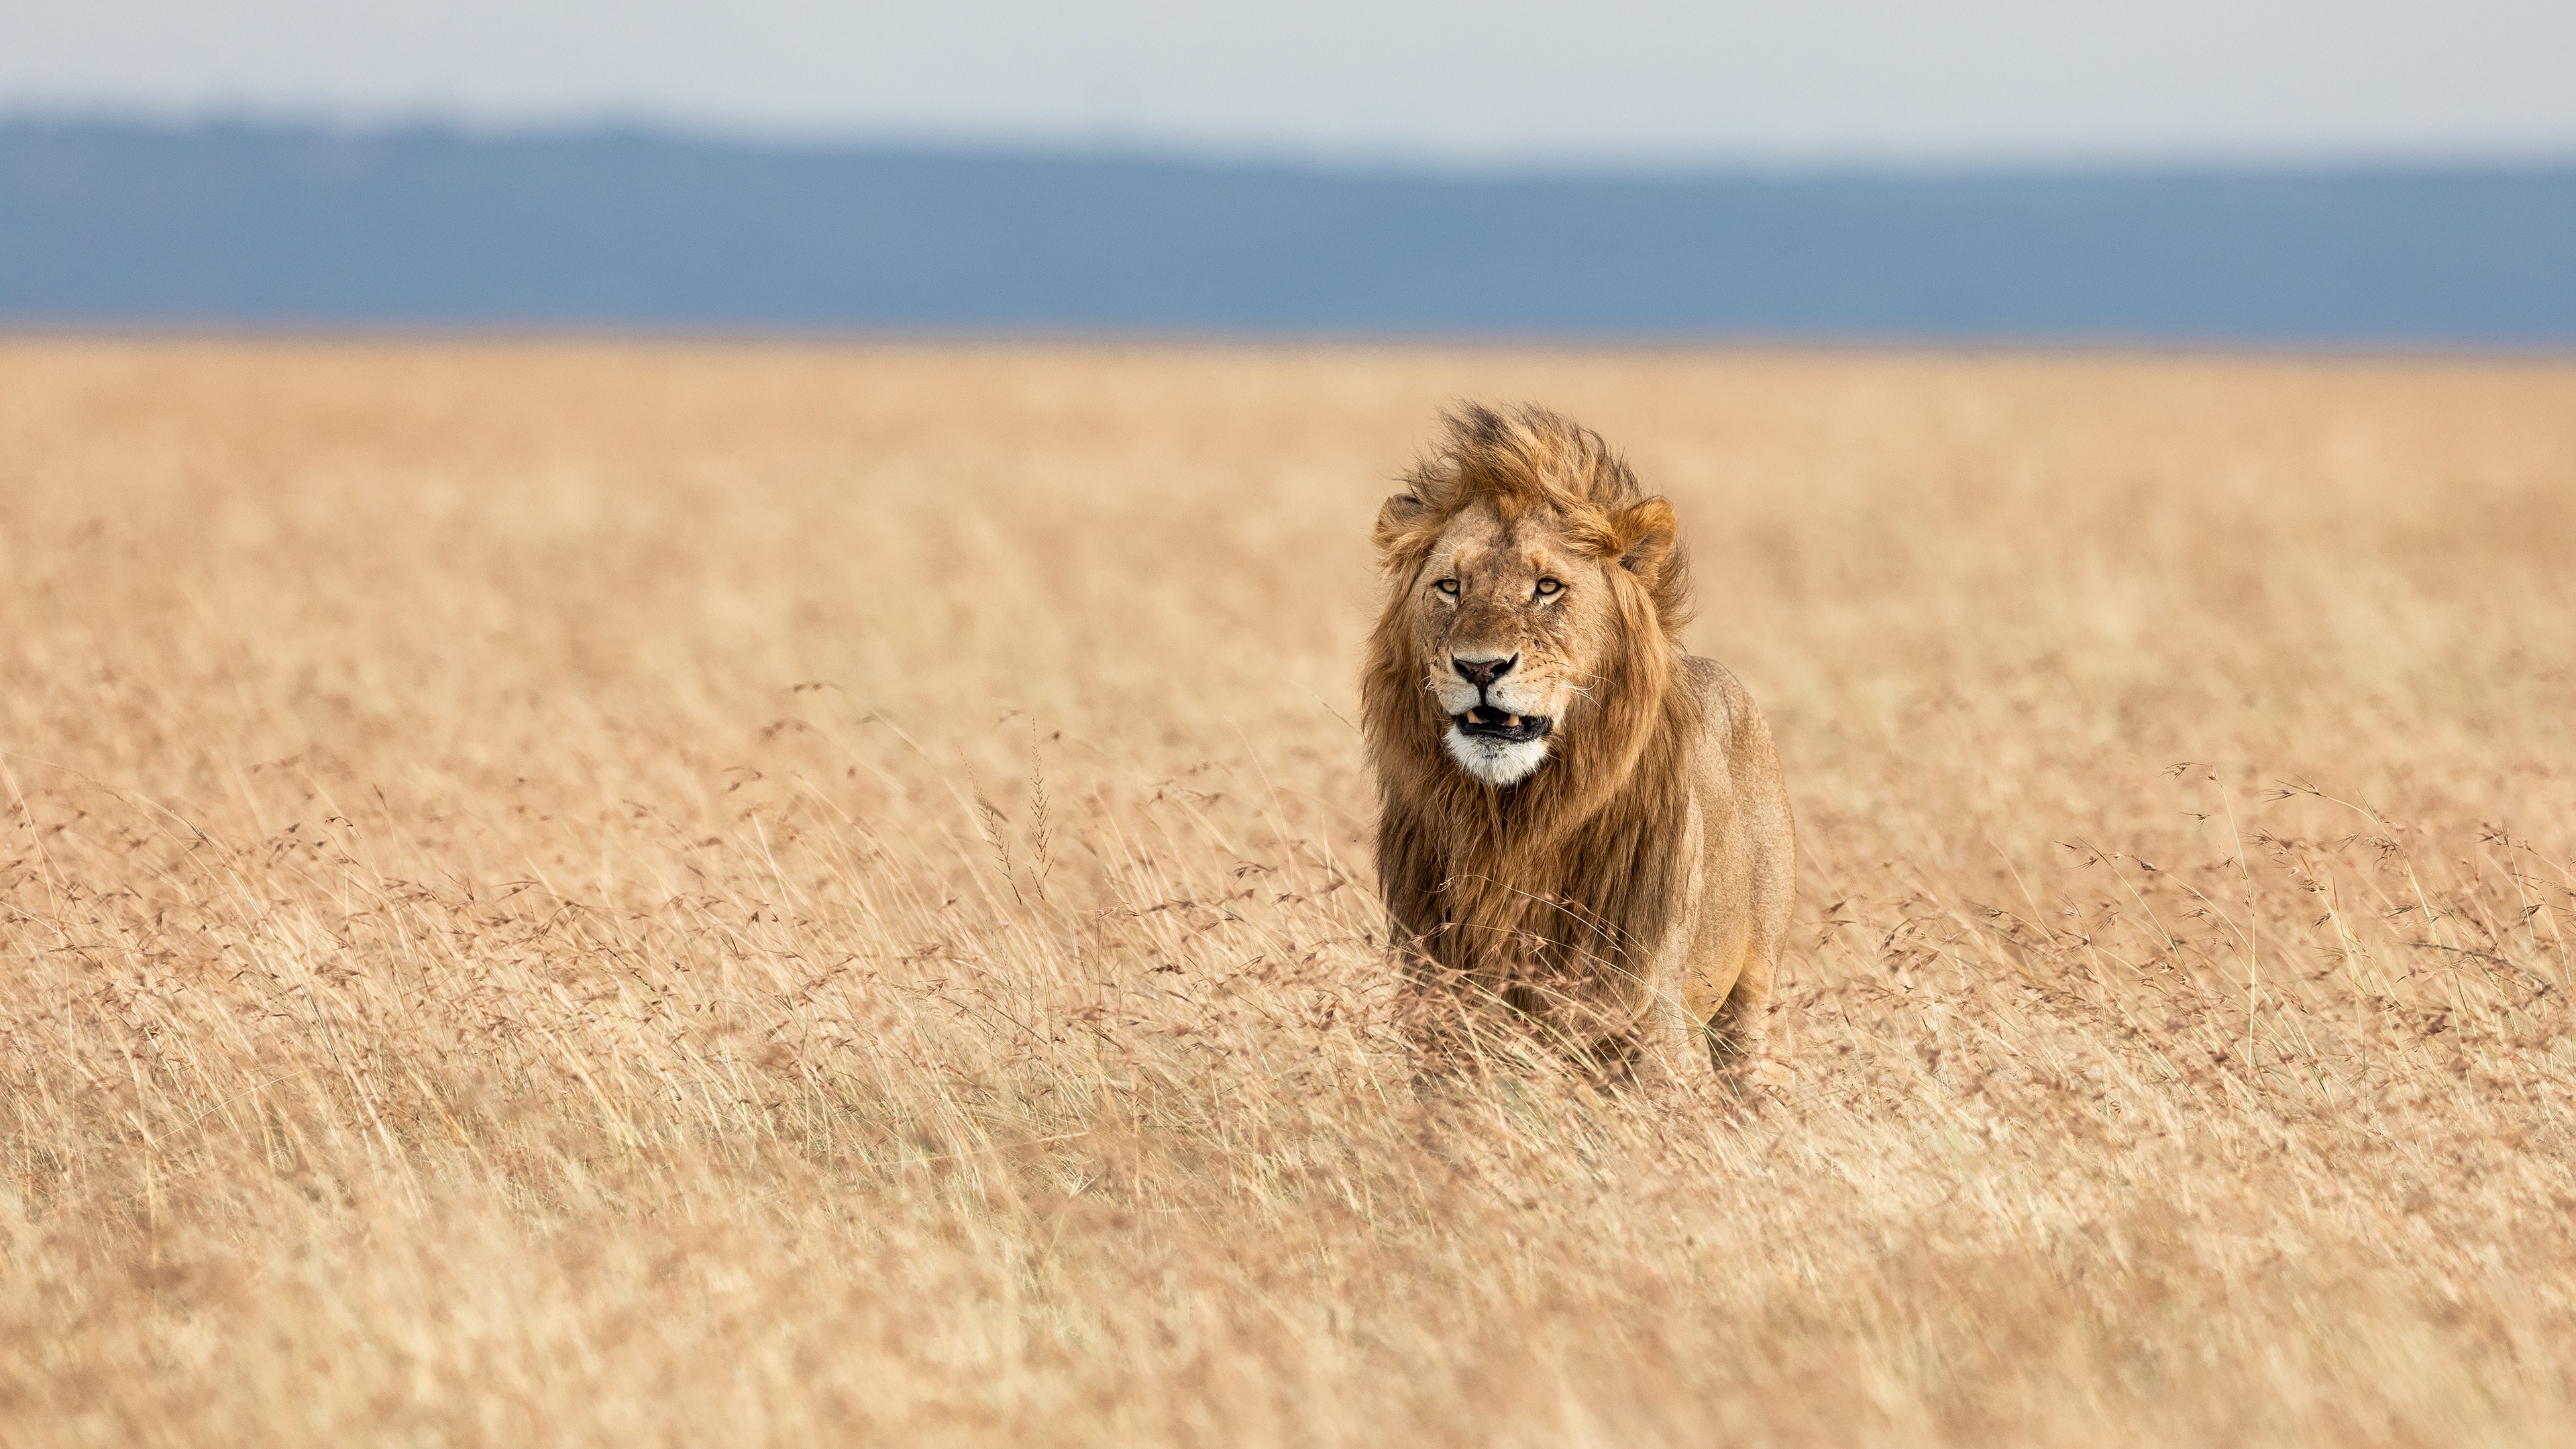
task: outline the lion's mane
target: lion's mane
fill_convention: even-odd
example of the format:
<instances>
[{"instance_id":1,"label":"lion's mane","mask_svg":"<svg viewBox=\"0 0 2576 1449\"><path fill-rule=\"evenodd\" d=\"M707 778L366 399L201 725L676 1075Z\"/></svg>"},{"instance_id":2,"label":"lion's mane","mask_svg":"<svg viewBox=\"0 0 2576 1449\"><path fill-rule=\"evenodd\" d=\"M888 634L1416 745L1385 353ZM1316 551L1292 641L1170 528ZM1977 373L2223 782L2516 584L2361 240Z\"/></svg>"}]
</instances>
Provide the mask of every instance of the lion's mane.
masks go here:
<instances>
[{"instance_id":1,"label":"lion's mane","mask_svg":"<svg viewBox=\"0 0 2576 1449\"><path fill-rule=\"evenodd\" d=\"M1403 478L1416 507L1389 510L1375 538L1389 593L1369 645L1362 690L1366 741L1380 788L1379 881L1417 979L1449 982L1543 1015L1570 998L1619 1017L1642 1008L1648 991L1646 954L1664 937L1690 864L1677 847L1689 813L1689 744L1700 728L1700 703L1683 681L1678 633L1687 620L1688 576L1668 508L1643 498L1632 471L1596 434L1544 409L1467 407L1446 417L1447 436ZM1542 509L1554 514L1568 543L1603 562L1617 596L1616 644L1601 676L1569 713L1546 765L1520 783L1496 789L1459 770L1439 743L1445 719L1426 687L1409 603L1428 553L1456 513L1489 498L1508 523ZM1660 536L1644 544L1635 536L1638 513L1661 518Z\"/></svg>"}]
</instances>

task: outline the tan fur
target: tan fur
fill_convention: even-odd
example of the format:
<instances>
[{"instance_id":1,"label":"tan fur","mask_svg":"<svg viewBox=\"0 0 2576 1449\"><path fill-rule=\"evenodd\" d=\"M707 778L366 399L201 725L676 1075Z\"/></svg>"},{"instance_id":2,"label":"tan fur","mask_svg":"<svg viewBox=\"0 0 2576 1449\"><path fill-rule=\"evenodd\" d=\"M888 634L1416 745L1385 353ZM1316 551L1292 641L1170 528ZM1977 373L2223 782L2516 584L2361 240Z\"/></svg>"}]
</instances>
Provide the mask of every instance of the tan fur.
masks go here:
<instances>
[{"instance_id":1,"label":"tan fur","mask_svg":"<svg viewBox=\"0 0 2576 1449\"><path fill-rule=\"evenodd\" d=\"M1545 410L1469 407L1448 418L1448 436L1383 507L1374 535L1389 587L1362 681L1365 732L1381 795L1379 878L1415 987L1503 1005L1564 1047L1605 1065L1666 1071L1704 1036L1707 1056L1724 1069L1753 1059L1787 924L1795 856L1791 816L1772 740L1749 696L1720 665L1686 656L1677 639L1688 613L1688 574L1671 505L1649 496L1597 435ZM1456 699L1502 701L1508 685L1512 709L1555 720L1543 761L1525 777L1498 785L1469 772L1448 744ZM1487 696L1455 675L1452 658L1516 660Z\"/></svg>"}]
</instances>

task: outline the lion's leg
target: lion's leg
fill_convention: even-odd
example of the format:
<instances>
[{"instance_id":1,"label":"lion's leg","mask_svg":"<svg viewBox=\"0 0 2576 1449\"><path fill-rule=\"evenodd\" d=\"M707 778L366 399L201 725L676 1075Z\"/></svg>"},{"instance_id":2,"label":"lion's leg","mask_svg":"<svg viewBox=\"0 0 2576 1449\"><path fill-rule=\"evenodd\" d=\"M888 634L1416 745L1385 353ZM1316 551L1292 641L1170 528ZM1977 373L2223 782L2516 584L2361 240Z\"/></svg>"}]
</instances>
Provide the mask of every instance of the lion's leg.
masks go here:
<instances>
[{"instance_id":1,"label":"lion's leg","mask_svg":"<svg viewBox=\"0 0 2576 1449\"><path fill-rule=\"evenodd\" d=\"M1711 1062L1722 1079L1740 1093L1763 1081L1776 1085L1785 1079L1784 1065L1771 1060L1768 1019L1788 935L1792 906L1792 879L1785 831L1779 852L1757 863L1747 890L1749 908L1739 973L1724 999L1704 1024ZM1779 805L1785 819L1785 798Z\"/></svg>"},{"instance_id":2,"label":"lion's leg","mask_svg":"<svg viewBox=\"0 0 2576 1449\"><path fill-rule=\"evenodd\" d=\"M1722 1080L1739 1091L1750 1086L1766 1057L1769 1005L1775 965L1768 952L1754 950L1726 999L1705 1024L1706 1045L1711 1062Z\"/></svg>"},{"instance_id":3,"label":"lion's leg","mask_svg":"<svg viewBox=\"0 0 2576 1449\"><path fill-rule=\"evenodd\" d=\"M1693 1051L1693 1027L1677 992L1656 992L1643 1015L1622 1039L1626 1079L1643 1088L1656 1089L1679 1082L1683 1066Z\"/></svg>"},{"instance_id":4,"label":"lion's leg","mask_svg":"<svg viewBox=\"0 0 2576 1449\"><path fill-rule=\"evenodd\" d=\"M1712 1064L1722 1077L1737 1078L1745 1075L1762 1059L1766 1046L1765 1003L1748 1000L1746 994L1739 989L1706 1024L1707 1044Z\"/></svg>"}]
</instances>

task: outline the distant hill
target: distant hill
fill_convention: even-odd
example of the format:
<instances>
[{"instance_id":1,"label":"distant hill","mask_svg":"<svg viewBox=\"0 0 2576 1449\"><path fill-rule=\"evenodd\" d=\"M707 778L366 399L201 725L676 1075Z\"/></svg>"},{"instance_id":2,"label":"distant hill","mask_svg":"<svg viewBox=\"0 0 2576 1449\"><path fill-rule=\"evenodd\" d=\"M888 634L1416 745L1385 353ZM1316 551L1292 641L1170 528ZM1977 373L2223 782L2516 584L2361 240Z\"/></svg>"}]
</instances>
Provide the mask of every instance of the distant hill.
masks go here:
<instances>
[{"instance_id":1,"label":"distant hill","mask_svg":"<svg viewBox=\"0 0 2576 1449\"><path fill-rule=\"evenodd\" d=\"M1116 157L739 144L612 131L491 137L421 129L362 134L240 125L182 127L0 122L0 322L46 324L475 325L1932 339L2576 345L2576 168L2061 174L1580 175L1457 176Z\"/></svg>"}]
</instances>

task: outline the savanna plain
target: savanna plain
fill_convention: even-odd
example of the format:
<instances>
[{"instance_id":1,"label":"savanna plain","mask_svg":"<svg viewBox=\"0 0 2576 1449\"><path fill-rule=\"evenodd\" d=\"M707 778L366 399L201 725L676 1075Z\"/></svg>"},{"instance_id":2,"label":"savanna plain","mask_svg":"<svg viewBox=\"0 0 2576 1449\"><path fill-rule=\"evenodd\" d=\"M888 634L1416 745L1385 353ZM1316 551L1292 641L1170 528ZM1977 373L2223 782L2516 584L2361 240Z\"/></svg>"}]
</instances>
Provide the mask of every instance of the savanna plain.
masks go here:
<instances>
[{"instance_id":1,"label":"savanna plain","mask_svg":"<svg viewBox=\"0 0 2576 1449\"><path fill-rule=\"evenodd\" d=\"M2576 1438L2576 878L2576 366L2557 362L1305 348L91 341L0 342L0 1439L15 1445L956 1444L2483 1444ZM1609 1091L1502 1044L1482 1070L1426 1070L1409 1049L1375 893L1355 675L1377 596L1366 531L1441 406L1541 401L1601 429L1680 511L1699 582L1694 649L1729 663L1771 717L1800 822L1797 924L1756 1090Z\"/></svg>"}]
</instances>

